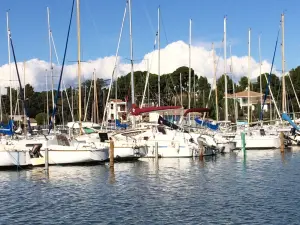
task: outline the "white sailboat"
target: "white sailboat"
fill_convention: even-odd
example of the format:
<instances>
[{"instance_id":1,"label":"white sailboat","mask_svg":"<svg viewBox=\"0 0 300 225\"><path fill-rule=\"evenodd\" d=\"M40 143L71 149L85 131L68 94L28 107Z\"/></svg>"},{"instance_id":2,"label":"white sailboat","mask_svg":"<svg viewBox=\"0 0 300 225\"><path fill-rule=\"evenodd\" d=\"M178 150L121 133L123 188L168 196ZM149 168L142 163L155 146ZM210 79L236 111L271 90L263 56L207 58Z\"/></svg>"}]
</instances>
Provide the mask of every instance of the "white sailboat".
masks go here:
<instances>
[{"instance_id":1,"label":"white sailboat","mask_svg":"<svg viewBox=\"0 0 300 225\"><path fill-rule=\"evenodd\" d=\"M140 158L140 157L144 157L147 153L147 148L142 144L138 143L135 139L128 136L126 138L122 138L123 136L120 136L118 132L109 132L101 131L101 126L98 124L90 122L82 122L82 135L76 137L76 140L83 142L89 143L93 143L97 148L103 148L104 146L109 147L109 137L111 137L114 142L114 158L118 161L125 161L136 160ZM78 122L71 122L67 124L67 128L79 131L80 127ZM123 134L127 132L122 131L121 133Z\"/></svg>"},{"instance_id":2,"label":"white sailboat","mask_svg":"<svg viewBox=\"0 0 300 225\"><path fill-rule=\"evenodd\" d=\"M39 148L40 156L39 154L35 155L39 157L36 158L43 158L46 148L48 149L49 159L49 165L58 164L70 164L81 163L98 162L102 162L108 159L108 146L103 144L97 146L92 142L80 141L73 137L69 138L66 136L61 134L59 135L54 135L39 143L37 142L31 144L27 142L26 147L34 146ZM77 0L77 26L78 48L78 72L79 94L79 98L78 102L79 106L79 127L82 128L81 115L81 66L80 33L80 2L81 1ZM79 131L79 136L81 133L81 128ZM52 116L52 120L55 118ZM72 13L73 11L73 6L72 7Z\"/></svg>"}]
</instances>

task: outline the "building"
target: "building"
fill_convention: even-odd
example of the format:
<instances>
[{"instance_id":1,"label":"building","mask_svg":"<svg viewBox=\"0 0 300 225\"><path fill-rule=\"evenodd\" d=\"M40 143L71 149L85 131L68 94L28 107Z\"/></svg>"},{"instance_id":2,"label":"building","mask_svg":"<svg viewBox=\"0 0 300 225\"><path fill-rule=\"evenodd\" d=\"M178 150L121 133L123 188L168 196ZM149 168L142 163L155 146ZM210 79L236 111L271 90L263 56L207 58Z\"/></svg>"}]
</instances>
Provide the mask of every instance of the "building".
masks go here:
<instances>
[{"instance_id":1,"label":"building","mask_svg":"<svg viewBox=\"0 0 300 225\"><path fill-rule=\"evenodd\" d=\"M107 120L112 120L117 119L119 120L124 119L126 118L127 110L127 102L123 101L119 99L111 99L107 105Z\"/></svg>"},{"instance_id":2,"label":"building","mask_svg":"<svg viewBox=\"0 0 300 225\"><path fill-rule=\"evenodd\" d=\"M228 99L236 99L238 102L241 109L245 107L248 107L248 92L246 89L245 91L234 93L236 94L228 94ZM256 107L260 107L261 101L264 97L264 94L261 94L257 92L251 91L250 92L250 104L252 111L255 110ZM270 96L267 96L267 98L264 107L263 106L264 111L268 111L268 105L269 105L271 101Z\"/></svg>"}]
</instances>

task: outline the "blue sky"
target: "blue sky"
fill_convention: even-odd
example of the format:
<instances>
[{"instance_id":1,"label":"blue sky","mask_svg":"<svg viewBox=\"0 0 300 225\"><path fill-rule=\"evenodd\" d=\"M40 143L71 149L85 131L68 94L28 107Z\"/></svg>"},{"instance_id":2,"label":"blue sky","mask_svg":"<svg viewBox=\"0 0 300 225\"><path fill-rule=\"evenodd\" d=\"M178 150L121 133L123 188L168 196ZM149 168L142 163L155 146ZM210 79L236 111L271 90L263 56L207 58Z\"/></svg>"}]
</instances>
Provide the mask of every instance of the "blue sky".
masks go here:
<instances>
[{"instance_id":1,"label":"blue sky","mask_svg":"<svg viewBox=\"0 0 300 225\"><path fill-rule=\"evenodd\" d=\"M258 60L258 35L262 32L262 57L271 61L281 13L285 10L285 39L286 65L287 70L300 64L300 58L298 54L300 50L299 35L300 16L299 18L300 1L294 0L285 1L281 0L258 0L246 1L238 0L216 1L206 0L132 0L133 37L134 45L134 58L139 59L152 50L157 24L157 8L160 4L163 24L161 38L161 47L178 40L188 41L188 29L189 19L193 18L193 43L208 45L211 41L221 42L223 34L223 17L227 14L228 39L233 45L233 54L239 56L247 55L247 48L248 28L252 27L252 56ZM0 64L7 64L6 20L5 11L10 8L10 25L18 61L28 60L34 58L45 60L49 59L46 6L50 6L51 16L51 26L60 58L62 58L72 0L1 0L0 23ZM82 60L87 60L114 55L115 51L125 4L125 0L81 0L82 54ZM67 61L76 61L76 20L73 21ZM129 31L127 22L125 27L121 45L120 54L124 58L129 57ZM276 57L277 68L281 68L280 50Z\"/></svg>"}]
</instances>

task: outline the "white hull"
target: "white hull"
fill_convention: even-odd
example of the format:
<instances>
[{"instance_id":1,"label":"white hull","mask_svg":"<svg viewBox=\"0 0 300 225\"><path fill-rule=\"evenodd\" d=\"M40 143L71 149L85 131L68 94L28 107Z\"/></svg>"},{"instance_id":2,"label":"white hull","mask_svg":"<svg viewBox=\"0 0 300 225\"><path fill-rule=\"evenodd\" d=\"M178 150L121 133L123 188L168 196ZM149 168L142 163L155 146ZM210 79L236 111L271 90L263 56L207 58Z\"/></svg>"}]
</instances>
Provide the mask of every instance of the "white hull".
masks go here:
<instances>
[{"instance_id":1,"label":"white hull","mask_svg":"<svg viewBox=\"0 0 300 225\"><path fill-rule=\"evenodd\" d=\"M119 159L121 158L125 160L126 159L138 159L138 158L146 156L147 152L147 148L145 147L138 147L124 146L115 146L114 149L114 158Z\"/></svg>"},{"instance_id":2,"label":"white hull","mask_svg":"<svg viewBox=\"0 0 300 225\"><path fill-rule=\"evenodd\" d=\"M292 145L296 145L299 146L300 144L300 136L296 135L297 136L293 135L290 135L289 137L292 143Z\"/></svg>"},{"instance_id":3,"label":"white hull","mask_svg":"<svg viewBox=\"0 0 300 225\"><path fill-rule=\"evenodd\" d=\"M217 143L218 146L221 150L222 148L222 153L229 153L233 150L236 149L236 143L234 142L229 142L227 143Z\"/></svg>"},{"instance_id":4,"label":"white hull","mask_svg":"<svg viewBox=\"0 0 300 225\"><path fill-rule=\"evenodd\" d=\"M247 150L256 149L256 150L263 149L275 149L280 147L280 140L278 136L268 135L270 136L262 136L254 135L252 136L246 135L245 140L246 144L246 148ZM236 149L241 149L242 145L241 141L241 137L240 135L235 138L236 144Z\"/></svg>"},{"instance_id":5,"label":"white hull","mask_svg":"<svg viewBox=\"0 0 300 225\"><path fill-rule=\"evenodd\" d=\"M85 163L98 162L102 162L108 159L109 154L108 152L108 148L106 149L84 150L75 150L71 148L73 147L67 146L69 147L65 146L64 145L62 149L51 149L51 146L49 146L48 154L49 158L49 165L62 164L70 164ZM45 157L45 150L41 150L41 154Z\"/></svg>"},{"instance_id":6,"label":"white hull","mask_svg":"<svg viewBox=\"0 0 300 225\"><path fill-rule=\"evenodd\" d=\"M172 158L191 157L195 156L199 153L197 152L196 147L194 148L186 144L181 144L177 142L160 141L156 141L158 142L158 156L162 158ZM148 141L147 145L148 149L148 154L144 157L150 158L154 158L155 156L155 142Z\"/></svg>"},{"instance_id":7,"label":"white hull","mask_svg":"<svg viewBox=\"0 0 300 225\"><path fill-rule=\"evenodd\" d=\"M145 147L141 146L137 146L135 142L130 141L118 140L114 140L114 158L121 160L126 160L137 159L141 157L143 157L147 154L146 149ZM84 135L80 137L80 140L83 140L87 142L85 143L91 143L95 144L96 148L103 148L105 145L108 149L109 147L109 142L100 142L99 136L97 135Z\"/></svg>"},{"instance_id":8,"label":"white hull","mask_svg":"<svg viewBox=\"0 0 300 225\"><path fill-rule=\"evenodd\" d=\"M0 167L4 167L23 166L27 166L31 164L30 161L30 157L28 151L17 151L19 150L13 151L5 151L1 150L0 153Z\"/></svg>"}]
</instances>

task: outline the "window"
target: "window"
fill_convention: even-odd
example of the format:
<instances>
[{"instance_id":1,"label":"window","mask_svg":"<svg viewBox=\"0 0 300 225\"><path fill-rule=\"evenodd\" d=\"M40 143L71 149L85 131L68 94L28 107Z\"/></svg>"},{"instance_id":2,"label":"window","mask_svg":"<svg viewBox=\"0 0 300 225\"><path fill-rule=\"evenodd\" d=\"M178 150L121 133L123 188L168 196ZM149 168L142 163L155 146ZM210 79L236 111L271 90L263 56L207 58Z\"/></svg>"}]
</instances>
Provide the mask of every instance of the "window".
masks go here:
<instances>
[{"instance_id":1,"label":"window","mask_svg":"<svg viewBox=\"0 0 300 225\"><path fill-rule=\"evenodd\" d=\"M120 111L125 111L125 105L120 105Z\"/></svg>"},{"instance_id":2,"label":"window","mask_svg":"<svg viewBox=\"0 0 300 225\"><path fill-rule=\"evenodd\" d=\"M111 109L114 109L114 104L111 104Z\"/></svg>"}]
</instances>

